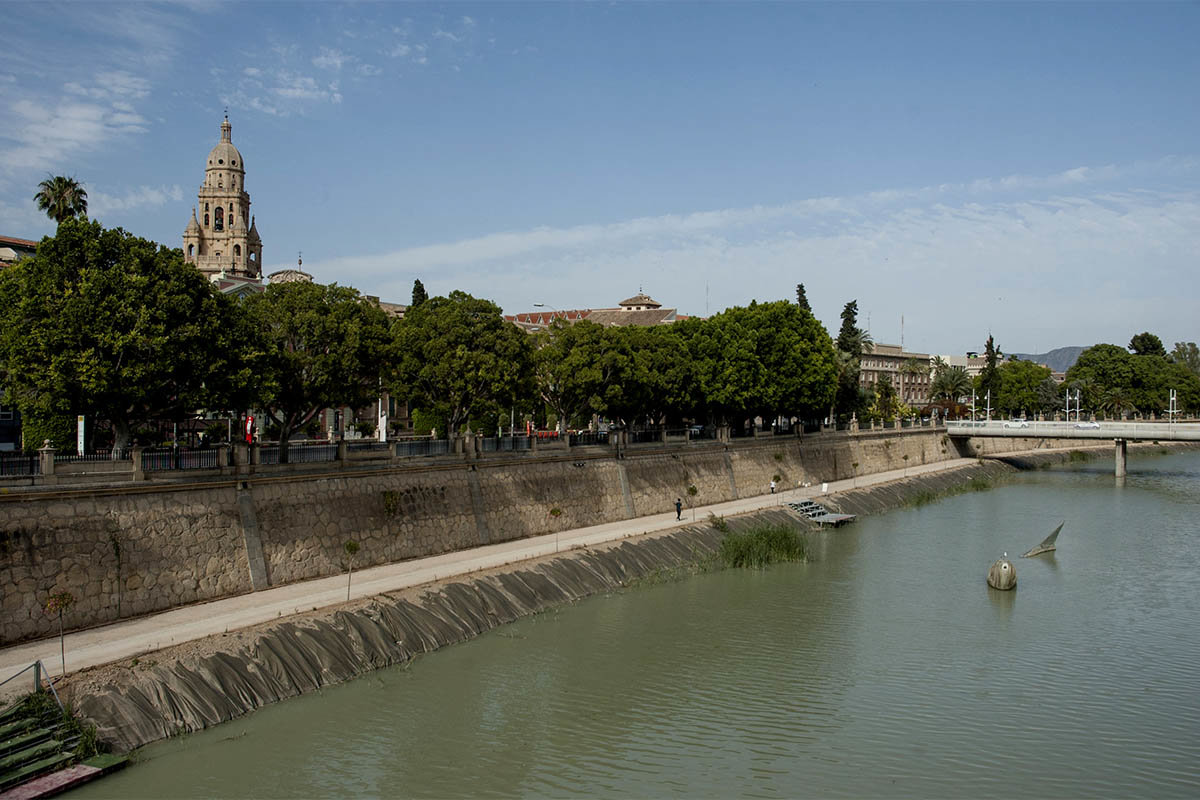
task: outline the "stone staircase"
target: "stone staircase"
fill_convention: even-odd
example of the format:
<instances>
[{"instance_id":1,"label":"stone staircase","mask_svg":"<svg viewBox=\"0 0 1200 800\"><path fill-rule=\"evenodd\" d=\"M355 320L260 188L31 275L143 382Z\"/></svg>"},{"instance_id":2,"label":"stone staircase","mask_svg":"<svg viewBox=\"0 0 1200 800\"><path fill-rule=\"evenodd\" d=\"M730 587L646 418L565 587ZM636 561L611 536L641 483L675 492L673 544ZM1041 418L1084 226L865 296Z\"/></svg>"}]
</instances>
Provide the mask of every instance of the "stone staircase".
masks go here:
<instances>
[{"instance_id":1,"label":"stone staircase","mask_svg":"<svg viewBox=\"0 0 1200 800\"><path fill-rule=\"evenodd\" d=\"M38 777L69 766L77 760L74 750L80 739L78 728L65 722L62 711L54 701L43 702L31 695L0 714L0 797L12 789Z\"/></svg>"}]
</instances>

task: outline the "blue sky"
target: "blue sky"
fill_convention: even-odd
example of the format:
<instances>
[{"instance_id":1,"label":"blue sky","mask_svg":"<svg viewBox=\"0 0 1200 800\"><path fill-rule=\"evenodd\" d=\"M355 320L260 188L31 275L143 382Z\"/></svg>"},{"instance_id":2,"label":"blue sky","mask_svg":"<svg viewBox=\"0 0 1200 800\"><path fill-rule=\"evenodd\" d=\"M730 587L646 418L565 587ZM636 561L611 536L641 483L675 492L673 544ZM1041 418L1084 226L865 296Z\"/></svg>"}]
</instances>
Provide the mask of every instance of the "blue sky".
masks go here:
<instances>
[{"instance_id":1,"label":"blue sky","mask_svg":"<svg viewBox=\"0 0 1200 800\"><path fill-rule=\"evenodd\" d=\"M1194 3L1070 4L575 3L489 4L173 3L5 3L6 57L0 65L0 234L37 239L53 230L30 199L46 174L73 174L86 185L94 218L178 247L226 106L244 163L268 271L295 265L298 250L315 278L406 303L416 277L434 294L460 288L514 310L609 307L640 289L684 313L703 315L752 300L790 299L803 281L817 316L836 331L841 305L854 298L877 341L904 342L909 349L945 353L981 349L989 330L1005 352L1027 352L1106 341L1122 344L1147 329L1167 343L1198 340L1200 233L1200 6Z\"/></svg>"}]
</instances>

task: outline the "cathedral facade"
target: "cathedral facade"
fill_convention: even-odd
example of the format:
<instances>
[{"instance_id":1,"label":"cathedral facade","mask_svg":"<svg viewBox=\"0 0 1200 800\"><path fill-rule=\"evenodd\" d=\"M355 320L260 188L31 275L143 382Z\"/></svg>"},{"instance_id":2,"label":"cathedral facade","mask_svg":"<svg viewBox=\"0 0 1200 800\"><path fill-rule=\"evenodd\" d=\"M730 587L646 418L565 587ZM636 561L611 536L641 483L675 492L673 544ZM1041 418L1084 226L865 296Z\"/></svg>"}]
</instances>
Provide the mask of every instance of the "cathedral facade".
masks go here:
<instances>
[{"instance_id":1,"label":"cathedral facade","mask_svg":"<svg viewBox=\"0 0 1200 800\"><path fill-rule=\"evenodd\" d=\"M199 190L197 204L182 237L185 261L194 265L224 292L238 295L262 290L262 244L250 208L250 196L245 190L245 164L241 154L231 141L231 125L226 117L221 126L221 139L208 155L204 181Z\"/></svg>"}]
</instances>

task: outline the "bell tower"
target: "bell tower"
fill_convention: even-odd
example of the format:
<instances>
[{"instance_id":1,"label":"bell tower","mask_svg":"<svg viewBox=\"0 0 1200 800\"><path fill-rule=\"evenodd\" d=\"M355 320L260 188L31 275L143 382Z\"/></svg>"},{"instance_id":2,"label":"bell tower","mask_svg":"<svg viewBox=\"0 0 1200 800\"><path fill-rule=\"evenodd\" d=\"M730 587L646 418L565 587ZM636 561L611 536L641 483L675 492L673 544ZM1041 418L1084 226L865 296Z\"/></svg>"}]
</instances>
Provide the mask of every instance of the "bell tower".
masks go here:
<instances>
[{"instance_id":1,"label":"bell tower","mask_svg":"<svg viewBox=\"0 0 1200 800\"><path fill-rule=\"evenodd\" d=\"M244 189L245 166L242 156L231 140L231 126L226 116L221 126L221 139L208 155L204 181L199 190L197 204L182 237L185 261L194 265L209 278L220 283L227 278L242 284L261 281L262 244L250 211L250 196Z\"/></svg>"}]
</instances>

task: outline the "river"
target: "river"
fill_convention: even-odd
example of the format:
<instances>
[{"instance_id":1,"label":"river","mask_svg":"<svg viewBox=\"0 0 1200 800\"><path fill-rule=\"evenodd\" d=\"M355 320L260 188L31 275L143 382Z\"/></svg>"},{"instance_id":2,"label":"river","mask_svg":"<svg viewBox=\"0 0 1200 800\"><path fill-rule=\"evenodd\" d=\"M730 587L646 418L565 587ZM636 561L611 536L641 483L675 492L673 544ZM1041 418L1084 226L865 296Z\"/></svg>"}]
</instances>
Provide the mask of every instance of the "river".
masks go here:
<instances>
[{"instance_id":1,"label":"river","mask_svg":"<svg viewBox=\"0 0 1200 800\"><path fill-rule=\"evenodd\" d=\"M72 800L94 797L698 797L1199 796L1200 771L1200 453L1130 457L1128 478L1118 486L1109 459L1021 474L1005 485L875 517L811 537L813 561L759 571L723 571L591 598L318 694L288 701L206 732L145 747L132 767L71 793ZM986 568L1006 550L1017 566L1018 588L1005 594L986 588ZM1064 520L1056 554L1018 559Z\"/></svg>"}]
</instances>

